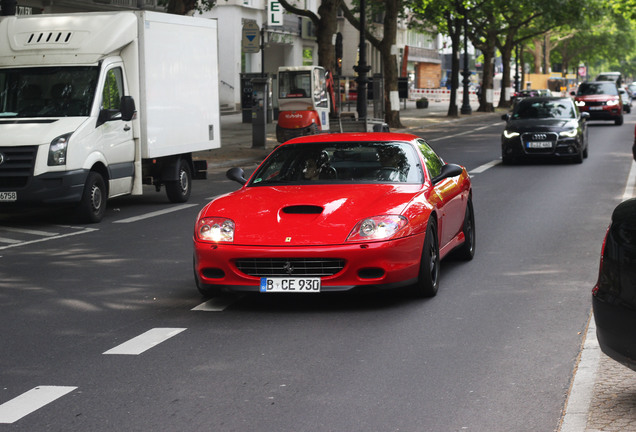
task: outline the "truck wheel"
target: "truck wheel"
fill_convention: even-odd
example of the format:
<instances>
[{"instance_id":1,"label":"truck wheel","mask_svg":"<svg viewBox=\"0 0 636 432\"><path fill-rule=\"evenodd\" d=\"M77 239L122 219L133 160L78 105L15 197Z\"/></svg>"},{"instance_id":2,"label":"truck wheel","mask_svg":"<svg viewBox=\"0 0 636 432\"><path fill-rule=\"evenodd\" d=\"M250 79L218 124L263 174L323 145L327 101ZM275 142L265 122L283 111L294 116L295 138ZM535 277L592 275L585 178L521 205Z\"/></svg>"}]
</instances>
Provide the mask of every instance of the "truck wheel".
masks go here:
<instances>
[{"instance_id":1,"label":"truck wheel","mask_svg":"<svg viewBox=\"0 0 636 432\"><path fill-rule=\"evenodd\" d=\"M107 197L108 197L104 179L101 174L91 171L88 175L80 203L77 208L77 216L81 223L97 223L101 221L105 213Z\"/></svg>"},{"instance_id":2,"label":"truck wheel","mask_svg":"<svg viewBox=\"0 0 636 432\"><path fill-rule=\"evenodd\" d=\"M188 201L191 194L192 176L190 167L187 161L182 159L179 163L178 177L177 181L166 182L166 192L169 200L174 203L182 203Z\"/></svg>"}]
</instances>

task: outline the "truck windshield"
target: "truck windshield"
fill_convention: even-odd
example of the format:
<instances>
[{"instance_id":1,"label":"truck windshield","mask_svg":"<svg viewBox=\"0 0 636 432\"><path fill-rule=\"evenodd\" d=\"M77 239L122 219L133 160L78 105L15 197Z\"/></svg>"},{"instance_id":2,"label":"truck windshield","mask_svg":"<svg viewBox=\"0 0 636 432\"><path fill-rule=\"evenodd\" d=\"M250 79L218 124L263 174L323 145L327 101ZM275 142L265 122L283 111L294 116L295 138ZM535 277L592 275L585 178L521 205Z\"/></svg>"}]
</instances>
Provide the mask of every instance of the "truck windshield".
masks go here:
<instances>
[{"instance_id":1,"label":"truck windshield","mask_svg":"<svg viewBox=\"0 0 636 432\"><path fill-rule=\"evenodd\" d=\"M0 118L64 117L69 116L89 116L95 92L95 88L98 78L99 70L98 66L83 66L81 67L40 67L28 68L0 69Z\"/></svg>"},{"instance_id":2,"label":"truck windshield","mask_svg":"<svg viewBox=\"0 0 636 432\"><path fill-rule=\"evenodd\" d=\"M304 98L311 97L312 93L311 86L311 76L310 71L288 71L286 72L279 72L279 98Z\"/></svg>"}]
</instances>

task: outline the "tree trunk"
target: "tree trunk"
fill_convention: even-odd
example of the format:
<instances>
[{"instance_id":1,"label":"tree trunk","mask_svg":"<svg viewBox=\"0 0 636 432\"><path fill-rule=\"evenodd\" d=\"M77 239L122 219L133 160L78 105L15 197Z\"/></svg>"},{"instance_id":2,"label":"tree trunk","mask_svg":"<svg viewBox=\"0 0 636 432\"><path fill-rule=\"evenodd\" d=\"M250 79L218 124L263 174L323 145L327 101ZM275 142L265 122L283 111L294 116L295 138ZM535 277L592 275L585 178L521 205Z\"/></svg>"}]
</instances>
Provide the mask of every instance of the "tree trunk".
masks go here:
<instances>
[{"instance_id":1,"label":"tree trunk","mask_svg":"<svg viewBox=\"0 0 636 432\"><path fill-rule=\"evenodd\" d=\"M396 107L391 104L391 92L398 92L398 76L397 53L392 49L396 46L397 34L397 25L398 17L402 4L402 0L386 0L385 5L386 5L384 21L383 38L379 47L381 55L383 68L384 94L385 121L390 128L403 128L400 120L399 99Z\"/></svg>"},{"instance_id":2,"label":"tree trunk","mask_svg":"<svg viewBox=\"0 0 636 432\"><path fill-rule=\"evenodd\" d=\"M494 63L496 48L496 39L497 35L493 32L489 32L485 40L471 40L474 47L482 51L484 56L483 69L483 75L481 87L481 95L479 101L478 112L494 112L494 106L492 101L487 101L487 93L493 91L494 77Z\"/></svg>"},{"instance_id":3,"label":"tree trunk","mask_svg":"<svg viewBox=\"0 0 636 432\"><path fill-rule=\"evenodd\" d=\"M509 89L511 86L511 67L510 67L512 55L513 45L512 37L508 37L504 45L499 47L501 54L502 61L503 67L503 71L501 85L501 91L499 103L498 108L507 108L511 106L511 101L510 97L506 98L506 89Z\"/></svg>"}]
</instances>

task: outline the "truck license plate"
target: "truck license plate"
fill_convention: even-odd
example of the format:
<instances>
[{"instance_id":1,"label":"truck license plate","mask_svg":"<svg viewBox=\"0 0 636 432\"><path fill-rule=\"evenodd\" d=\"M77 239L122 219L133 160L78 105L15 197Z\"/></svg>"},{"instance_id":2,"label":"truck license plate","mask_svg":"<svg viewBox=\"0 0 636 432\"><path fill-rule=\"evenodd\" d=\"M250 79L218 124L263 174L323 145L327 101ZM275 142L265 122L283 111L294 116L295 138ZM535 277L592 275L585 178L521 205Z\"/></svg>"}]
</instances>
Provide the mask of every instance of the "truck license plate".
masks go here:
<instances>
[{"instance_id":1,"label":"truck license plate","mask_svg":"<svg viewBox=\"0 0 636 432\"><path fill-rule=\"evenodd\" d=\"M0 202L8 202L17 201L17 192L0 192Z\"/></svg>"},{"instance_id":2,"label":"truck license plate","mask_svg":"<svg viewBox=\"0 0 636 432\"><path fill-rule=\"evenodd\" d=\"M312 277L304 278L283 278L279 277L269 278L262 277L260 283L260 292L286 292L309 293L316 293L320 292L321 286L321 282L320 278L310 278Z\"/></svg>"}]
</instances>

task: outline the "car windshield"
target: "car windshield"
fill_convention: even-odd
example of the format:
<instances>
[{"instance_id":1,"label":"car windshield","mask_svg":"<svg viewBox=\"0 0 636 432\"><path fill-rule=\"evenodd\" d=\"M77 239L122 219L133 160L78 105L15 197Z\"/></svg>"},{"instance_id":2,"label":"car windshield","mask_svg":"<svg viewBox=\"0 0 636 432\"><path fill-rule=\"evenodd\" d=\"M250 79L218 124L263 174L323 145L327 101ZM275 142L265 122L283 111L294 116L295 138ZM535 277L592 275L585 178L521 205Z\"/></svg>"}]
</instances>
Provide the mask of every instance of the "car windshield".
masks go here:
<instances>
[{"instance_id":1,"label":"car windshield","mask_svg":"<svg viewBox=\"0 0 636 432\"><path fill-rule=\"evenodd\" d=\"M40 67L28 68L0 69L0 117L18 118L23 117L53 117L76 116L89 116L99 72L99 67L87 66L85 67Z\"/></svg>"},{"instance_id":2,"label":"car windshield","mask_svg":"<svg viewBox=\"0 0 636 432\"><path fill-rule=\"evenodd\" d=\"M582 83L579 87L577 92L577 96L594 95L618 95L618 90L615 84L610 82L596 82L592 83Z\"/></svg>"},{"instance_id":3,"label":"car windshield","mask_svg":"<svg viewBox=\"0 0 636 432\"><path fill-rule=\"evenodd\" d=\"M328 143L309 143L284 145L275 150L264 162L252 178L250 186L289 184L338 183L423 183L423 173L420 160L413 146L404 142L330 142Z\"/></svg>"},{"instance_id":4,"label":"car windshield","mask_svg":"<svg viewBox=\"0 0 636 432\"><path fill-rule=\"evenodd\" d=\"M577 117L576 109L569 98L561 99L523 99L516 104L512 115L512 119L542 119L546 118L569 119L573 119Z\"/></svg>"}]
</instances>

